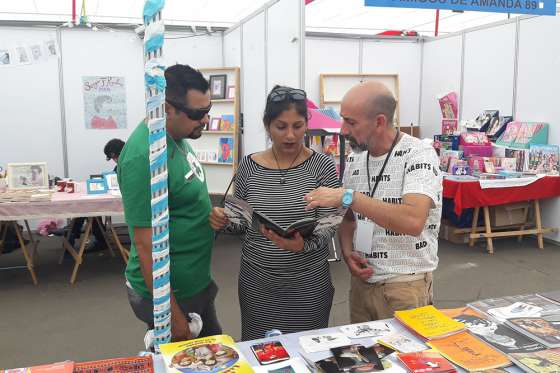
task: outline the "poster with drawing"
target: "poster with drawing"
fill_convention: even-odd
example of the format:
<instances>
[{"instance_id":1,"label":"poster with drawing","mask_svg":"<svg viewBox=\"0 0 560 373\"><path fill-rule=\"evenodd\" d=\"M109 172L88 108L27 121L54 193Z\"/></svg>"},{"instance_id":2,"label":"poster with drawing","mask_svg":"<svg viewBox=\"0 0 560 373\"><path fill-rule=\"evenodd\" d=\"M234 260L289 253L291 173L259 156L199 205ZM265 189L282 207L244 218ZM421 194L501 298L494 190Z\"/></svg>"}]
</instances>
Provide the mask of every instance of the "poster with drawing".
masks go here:
<instances>
[{"instance_id":1,"label":"poster with drawing","mask_svg":"<svg viewBox=\"0 0 560 373\"><path fill-rule=\"evenodd\" d=\"M124 77L116 77L106 76L98 77L86 76L82 78L83 84L84 106L84 116L86 129L122 129L127 127L127 112L125 82Z\"/></svg>"}]
</instances>

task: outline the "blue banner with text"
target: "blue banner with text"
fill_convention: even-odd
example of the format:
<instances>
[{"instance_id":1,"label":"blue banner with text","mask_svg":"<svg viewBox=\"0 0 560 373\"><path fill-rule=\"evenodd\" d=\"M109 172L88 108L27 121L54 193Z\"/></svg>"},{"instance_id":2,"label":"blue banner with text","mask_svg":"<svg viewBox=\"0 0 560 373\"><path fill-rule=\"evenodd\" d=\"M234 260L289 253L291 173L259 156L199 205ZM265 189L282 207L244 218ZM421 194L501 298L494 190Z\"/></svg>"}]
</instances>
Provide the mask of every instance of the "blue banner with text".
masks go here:
<instances>
[{"instance_id":1,"label":"blue banner with text","mask_svg":"<svg viewBox=\"0 0 560 373\"><path fill-rule=\"evenodd\" d=\"M380 7L390 7L432 9L442 9L464 11L473 11L521 14L546 15L556 15L556 0L365 0L365 6Z\"/></svg>"}]
</instances>

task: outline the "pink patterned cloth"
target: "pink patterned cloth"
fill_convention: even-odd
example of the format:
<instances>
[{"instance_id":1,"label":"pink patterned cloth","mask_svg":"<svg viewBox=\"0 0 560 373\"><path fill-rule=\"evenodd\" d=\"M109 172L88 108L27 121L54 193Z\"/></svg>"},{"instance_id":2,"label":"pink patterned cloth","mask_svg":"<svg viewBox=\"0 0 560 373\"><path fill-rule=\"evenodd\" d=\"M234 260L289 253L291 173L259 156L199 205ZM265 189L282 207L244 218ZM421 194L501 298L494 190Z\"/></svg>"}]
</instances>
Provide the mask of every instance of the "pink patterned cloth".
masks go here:
<instances>
[{"instance_id":1,"label":"pink patterned cloth","mask_svg":"<svg viewBox=\"0 0 560 373\"><path fill-rule=\"evenodd\" d=\"M5 203L0 203L0 221L9 221L51 218L56 219L95 216L118 216L123 215L122 197L109 194L93 195L78 193L64 193L58 192L53 194L51 201L29 202Z\"/></svg>"}]
</instances>

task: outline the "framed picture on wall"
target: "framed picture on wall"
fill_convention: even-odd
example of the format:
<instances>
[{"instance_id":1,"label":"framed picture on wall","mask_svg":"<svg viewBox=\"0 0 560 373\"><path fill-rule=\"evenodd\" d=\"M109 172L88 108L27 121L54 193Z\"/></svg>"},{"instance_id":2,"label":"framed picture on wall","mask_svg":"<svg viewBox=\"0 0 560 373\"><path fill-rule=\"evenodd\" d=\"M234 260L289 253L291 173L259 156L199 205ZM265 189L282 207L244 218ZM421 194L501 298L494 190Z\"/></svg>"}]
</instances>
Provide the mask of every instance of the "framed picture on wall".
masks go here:
<instances>
[{"instance_id":1,"label":"framed picture on wall","mask_svg":"<svg viewBox=\"0 0 560 373\"><path fill-rule=\"evenodd\" d=\"M230 99L234 99L236 94L236 87L233 85L229 85L227 89L227 98Z\"/></svg>"},{"instance_id":2,"label":"framed picture on wall","mask_svg":"<svg viewBox=\"0 0 560 373\"><path fill-rule=\"evenodd\" d=\"M210 126L209 130L212 131L220 131L221 117L212 117L210 122Z\"/></svg>"},{"instance_id":3,"label":"framed picture on wall","mask_svg":"<svg viewBox=\"0 0 560 373\"><path fill-rule=\"evenodd\" d=\"M9 163L7 167L8 187L10 189L28 189L49 188L48 179L47 162L35 162L33 163Z\"/></svg>"},{"instance_id":4,"label":"framed picture on wall","mask_svg":"<svg viewBox=\"0 0 560 373\"><path fill-rule=\"evenodd\" d=\"M220 75L211 75L209 80L211 95L211 99L226 99L226 92L227 74L222 74Z\"/></svg>"}]
</instances>

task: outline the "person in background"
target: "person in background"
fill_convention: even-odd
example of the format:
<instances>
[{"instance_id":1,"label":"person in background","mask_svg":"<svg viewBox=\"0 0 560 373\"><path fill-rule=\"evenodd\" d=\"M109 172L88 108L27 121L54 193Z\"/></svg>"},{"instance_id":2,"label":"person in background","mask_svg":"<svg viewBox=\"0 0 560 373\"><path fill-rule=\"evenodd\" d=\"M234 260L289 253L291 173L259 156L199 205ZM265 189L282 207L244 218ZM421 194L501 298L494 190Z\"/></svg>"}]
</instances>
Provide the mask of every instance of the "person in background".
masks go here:
<instances>
[{"instance_id":1,"label":"person in background","mask_svg":"<svg viewBox=\"0 0 560 373\"><path fill-rule=\"evenodd\" d=\"M102 217L98 217L98 219L94 220L92 224L92 237L86 247L85 252L92 252L105 250L108 248L106 240L103 233L104 228L99 226L98 222L101 222ZM115 138L107 142L104 148L104 153L107 159L107 161L112 160L115 162L115 166L113 170L115 173L117 170L119 156L124 146L125 142L120 139ZM81 236L86 218L82 217L74 218L74 223L72 227L72 230L68 238L69 243L74 246L76 240ZM65 252L65 256L69 256L69 254Z\"/></svg>"},{"instance_id":2,"label":"person in background","mask_svg":"<svg viewBox=\"0 0 560 373\"><path fill-rule=\"evenodd\" d=\"M441 216L442 196L442 176L437 155L429 144L401 132L393 125L396 101L393 95L383 84L376 82L367 82L355 86L346 93L341 104L342 134L348 137L354 152L348 156L343 188L319 188L306 196L307 208L345 206L350 208L338 230L344 257L352 274L350 297L351 322L355 323L394 317L393 312L433 304L433 284L432 273L438 265L438 235Z\"/></svg>"},{"instance_id":3,"label":"person in background","mask_svg":"<svg viewBox=\"0 0 560 373\"><path fill-rule=\"evenodd\" d=\"M211 226L218 231L224 229L230 232L244 235L239 278L239 299L241 311L242 340L263 338L268 330L277 329L284 333L290 333L327 327L334 293L328 264L329 244L335 232L335 227L319 235L314 234L305 240L298 232L291 238L283 238L269 229L258 231L251 227L241 226L229 222L222 208L214 208L210 217ZM244 157L237 171L235 197L246 201L256 210L264 214L284 227L304 218L315 218L335 211L329 208L320 208L314 211L306 211L303 197L318 186L337 188L339 183L334 162L330 157L313 151L304 146L304 137L307 130L308 116L306 94L303 90L277 86L268 95L263 121L272 146L264 151Z\"/></svg>"},{"instance_id":4,"label":"person in background","mask_svg":"<svg viewBox=\"0 0 560 373\"><path fill-rule=\"evenodd\" d=\"M199 337L221 334L221 327L218 321L214 303L218 288L212 278L210 268L214 234L208 220L211 209L211 203L208 193L205 173L190 144L186 139L195 140L201 137L204 127L208 125L211 106L208 82L200 72L186 65L177 64L166 69L165 109L166 113L169 223L171 306L171 331L173 340L192 339L189 323L191 314L199 314L203 324ZM142 121L128 139L119 158L118 179L123 201L125 217L131 239L131 251L125 274L129 301L137 318L146 323L149 329L154 329L153 314L151 180L149 153L149 130L146 122Z\"/></svg>"}]
</instances>

